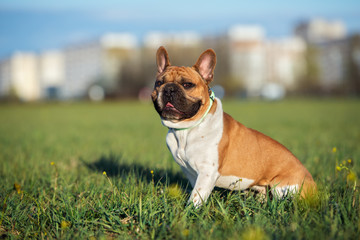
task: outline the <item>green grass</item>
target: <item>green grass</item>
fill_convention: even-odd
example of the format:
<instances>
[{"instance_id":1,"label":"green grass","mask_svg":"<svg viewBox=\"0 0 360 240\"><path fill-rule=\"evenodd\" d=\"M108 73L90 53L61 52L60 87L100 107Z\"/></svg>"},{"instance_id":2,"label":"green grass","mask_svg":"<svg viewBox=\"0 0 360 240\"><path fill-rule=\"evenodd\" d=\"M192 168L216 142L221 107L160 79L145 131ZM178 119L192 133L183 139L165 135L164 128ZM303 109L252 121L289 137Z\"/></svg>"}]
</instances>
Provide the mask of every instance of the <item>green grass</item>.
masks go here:
<instances>
[{"instance_id":1,"label":"green grass","mask_svg":"<svg viewBox=\"0 0 360 240\"><path fill-rule=\"evenodd\" d=\"M251 102L228 101L224 103L224 110L247 126L263 132L284 144L302 161L312 174L319 187L319 200L307 202L295 199L260 201L251 193L231 192L217 188L203 207L198 209L185 205L191 188L187 186L188 182L166 148L165 137L167 130L161 123L151 104L142 104L135 102L103 103L98 104L82 103L64 103L17 105L0 105L0 238L20 238L103 239L121 238L130 239L285 239L357 239L360 235L360 219L359 178L354 188L354 174L360 177L360 101L348 99L307 100L294 99L280 102ZM349 169L335 170L341 164Z\"/></svg>"}]
</instances>

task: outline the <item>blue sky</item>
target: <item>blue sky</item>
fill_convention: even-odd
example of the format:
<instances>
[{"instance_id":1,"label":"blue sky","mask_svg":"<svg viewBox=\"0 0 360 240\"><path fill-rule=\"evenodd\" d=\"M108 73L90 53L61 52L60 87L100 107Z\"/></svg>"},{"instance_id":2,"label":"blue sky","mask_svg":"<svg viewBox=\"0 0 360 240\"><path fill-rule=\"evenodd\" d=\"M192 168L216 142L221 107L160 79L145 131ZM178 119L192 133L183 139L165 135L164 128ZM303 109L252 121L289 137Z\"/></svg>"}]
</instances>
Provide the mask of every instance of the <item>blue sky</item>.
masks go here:
<instances>
[{"instance_id":1,"label":"blue sky","mask_svg":"<svg viewBox=\"0 0 360 240\"><path fill-rule=\"evenodd\" d=\"M43 50L63 47L71 43L93 38L107 32L130 32L136 34L140 41L142 36L150 31L166 31L170 32L183 31L196 31L202 34L217 34L225 32L229 27L235 24L259 24L264 27L269 38L273 38L291 35L293 26L300 21L316 17L321 17L332 20L337 19L343 20L347 26L349 32L360 32L360 0L354 0L304 0L300 1L278 0L227 0L220 1L202 0L198 1L192 0L175 1L151 0L133 0L129 1L113 0L63 0L59 1L49 0L0 0L0 57L8 55L17 50L38 52Z\"/></svg>"}]
</instances>

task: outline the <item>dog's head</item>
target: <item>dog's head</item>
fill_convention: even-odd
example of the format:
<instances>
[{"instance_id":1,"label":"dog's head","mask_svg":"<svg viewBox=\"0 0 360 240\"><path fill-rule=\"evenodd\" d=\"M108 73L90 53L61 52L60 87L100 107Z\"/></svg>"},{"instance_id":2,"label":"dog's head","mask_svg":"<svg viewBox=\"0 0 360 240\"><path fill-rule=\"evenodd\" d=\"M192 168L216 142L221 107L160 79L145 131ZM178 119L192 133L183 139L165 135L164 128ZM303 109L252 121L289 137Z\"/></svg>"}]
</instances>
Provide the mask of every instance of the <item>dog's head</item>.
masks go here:
<instances>
[{"instance_id":1,"label":"dog's head","mask_svg":"<svg viewBox=\"0 0 360 240\"><path fill-rule=\"evenodd\" d=\"M215 53L211 48L202 53L193 67L185 67L171 66L167 51L164 47L160 47L157 51L156 58L158 72L157 73L153 92L151 94L154 105L162 120L169 121L173 123L196 120L204 114L210 102L209 96L210 92L208 84L213 80L214 69L216 64L216 57Z\"/></svg>"}]
</instances>

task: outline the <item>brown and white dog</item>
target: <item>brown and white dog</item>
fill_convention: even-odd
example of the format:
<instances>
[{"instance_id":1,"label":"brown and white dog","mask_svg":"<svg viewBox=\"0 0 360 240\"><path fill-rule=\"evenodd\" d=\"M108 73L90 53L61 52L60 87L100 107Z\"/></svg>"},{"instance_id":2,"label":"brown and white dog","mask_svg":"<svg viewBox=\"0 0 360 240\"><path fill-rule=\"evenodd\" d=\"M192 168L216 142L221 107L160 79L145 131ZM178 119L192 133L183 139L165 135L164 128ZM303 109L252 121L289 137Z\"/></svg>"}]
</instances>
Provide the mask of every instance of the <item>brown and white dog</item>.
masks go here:
<instances>
[{"instance_id":1,"label":"brown and white dog","mask_svg":"<svg viewBox=\"0 0 360 240\"><path fill-rule=\"evenodd\" d=\"M159 114L163 125L169 128L166 140L167 145L175 160L181 167L193 187L189 201L197 207L206 201L215 186L233 190L241 190L250 188L260 191L265 191L266 187L270 187L273 195L281 198L288 194L301 191L302 197L316 189L312 176L296 157L281 144L267 136L255 130L248 128L236 121L229 115L223 112L221 101L214 97L208 85L213 79L214 70L216 63L216 56L213 50L209 49L202 53L194 66L190 67L171 66L167 51L164 47L159 47L156 57L158 71L152 97L155 108Z\"/></svg>"}]
</instances>

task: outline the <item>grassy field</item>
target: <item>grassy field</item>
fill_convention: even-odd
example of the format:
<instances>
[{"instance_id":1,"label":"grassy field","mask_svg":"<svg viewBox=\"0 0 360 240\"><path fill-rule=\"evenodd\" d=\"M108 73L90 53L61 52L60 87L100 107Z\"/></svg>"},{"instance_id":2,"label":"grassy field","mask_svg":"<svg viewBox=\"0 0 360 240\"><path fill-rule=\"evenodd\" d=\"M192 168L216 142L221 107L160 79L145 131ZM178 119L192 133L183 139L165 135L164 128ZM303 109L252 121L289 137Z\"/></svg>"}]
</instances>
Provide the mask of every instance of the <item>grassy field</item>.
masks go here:
<instances>
[{"instance_id":1,"label":"grassy field","mask_svg":"<svg viewBox=\"0 0 360 240\"><path fill-rule=\"evenodd\" d=\"M274 138L289 148L304 164L312 174L319 187L319 195L316 200L306 201L294 199L260 201L254 197L252 192L233 192L216 189L203 207L198 209L185 205L191 188L166 148L165 139L167 129L162 126L152 105L133 102L103 103L98 104L82 103L61 103L20 105L0 105L0 238L10 238L113 239L289 239L360 239L360 202L359 198L360 154L360 100L314 100L294 99L278 102L251 102L229 101L224 103L224 109L239 121Z\"/></svg>"}]
</instances>

